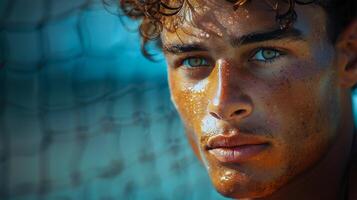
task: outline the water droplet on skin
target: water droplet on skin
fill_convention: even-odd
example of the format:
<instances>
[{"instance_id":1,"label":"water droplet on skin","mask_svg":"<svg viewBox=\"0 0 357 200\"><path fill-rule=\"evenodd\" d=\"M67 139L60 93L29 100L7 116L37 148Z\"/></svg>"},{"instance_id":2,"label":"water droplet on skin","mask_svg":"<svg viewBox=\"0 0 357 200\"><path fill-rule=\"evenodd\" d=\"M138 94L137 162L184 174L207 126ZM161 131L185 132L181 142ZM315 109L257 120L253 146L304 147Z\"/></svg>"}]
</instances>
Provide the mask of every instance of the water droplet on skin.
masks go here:
<instances>
[{"instance_id":1,"label":"water droplet on skin","mask_svg":"<svg viewBox=\"0 0 357 200\"><path fill-rule=\"evenodd\" d=\"M231 171L227 171L226 170L225 175L230 176L232 175L232 172Z\"/></svg>"},{"instance_id":2,"label":"water droplet on skin","mask_svg":"<svg viewBox=\"0 0 357 200\"><path fill-rule=\"evenodd\" d=\"M229 181L230 180L232 176L232 172L230 171L226 171L222 177L220 179L221 182Z\"/></svg>"},{"instance_id":3,"label":"water droplet on skin","mask_svg":"<svg viewBox=\"0 0 357 200\"><path fill-rule=\"evenodd\" d=\"M208 82L206 79L204 80L199 82L193 86L188 88L190 91L190 92L199 93L203 92Z\"/></svg>"},{"instance_id":4,"label":"water droplet on skin","mask_svg":"<svg viewBox=\"0 0 357 200\"><path fill-rule=\"evenodd\" d=\"M204 13L205 12L209 11L209 8L205 6L203 9Z\"/></svg>"},{"instance_id":5,"label":"water droplet on skin","mask_svg":"<svg viewBox=\"0 0 357 200\"><path fill-rule=\"evenodd\" d=\"M224 175L224 177L223 175L220 179L222 182L227 181L230 179Z\"/></svg>"},{"instance_id":6,"label":"water droplet on skin","mask_svg":"<svg viewBox=\"0 0 357 200\"><path fill-rule=\"evenodd\" d=\"M215 134L222 134L223 130L221 129L217 130L217 127L220 126L216 123L219 123L213 118L209 116L205 116L201 121L201 131L204 132Z\"/></svg>"},{"instance_id":7,"label":"water droplet on skin","mask_svg":"<svg viewBox=\"0 0 357 200\"><path fill-rule=\"evenodd\" d=\"M235 129L230 129L229 132L229 134L233 135L238 134L237 130Z\"/></svg>"},{"instance_id":8,"label":"water droplet on skin","mask_svg":"<svg viewBox=\"0 0 357 200\"><path fill-rule=\"evenodd\" d=\"M231 17L229 17L227 21L227 22L229 25L233 25L233 18Z\"/></svg>"}]
</instances>

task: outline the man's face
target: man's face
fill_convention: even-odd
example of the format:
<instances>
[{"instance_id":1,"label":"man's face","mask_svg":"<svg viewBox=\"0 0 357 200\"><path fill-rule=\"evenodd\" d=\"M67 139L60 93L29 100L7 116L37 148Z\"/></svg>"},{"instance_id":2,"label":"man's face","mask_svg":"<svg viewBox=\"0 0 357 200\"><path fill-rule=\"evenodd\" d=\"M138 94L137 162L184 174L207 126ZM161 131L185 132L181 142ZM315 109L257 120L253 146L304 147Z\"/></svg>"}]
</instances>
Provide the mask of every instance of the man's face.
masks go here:
<instances>
[{"instance_id":1,"label":"man's face","mask_svg":"<svg viewBox=\"0 0 357 200\"><path fill-rule=\"evenodd\" d=\"M271 9L276 3L269 4L264 1L254 0L234 12L231 4L224 1L217 3L204 2L205 8L195 10L197 19L192 23L193 15L186 14L186 21L174 32L163 30L162 40L168 65L169 82L173 101L186 127L188 138L196 154L203 162L216 189L225 196L236 197L261 197L269 195L317 164L333 144L340 119L340 100L341 92L338 79L338 70L335 63L335 53L333 45L328 38L326 31L326 17L322 8L315 5L297 5L295 9L298 19L289 30L281 30L275 19L276 12ZM285 3L280 3L280 9L284 10Z\"/></svg>"}]
</instances>

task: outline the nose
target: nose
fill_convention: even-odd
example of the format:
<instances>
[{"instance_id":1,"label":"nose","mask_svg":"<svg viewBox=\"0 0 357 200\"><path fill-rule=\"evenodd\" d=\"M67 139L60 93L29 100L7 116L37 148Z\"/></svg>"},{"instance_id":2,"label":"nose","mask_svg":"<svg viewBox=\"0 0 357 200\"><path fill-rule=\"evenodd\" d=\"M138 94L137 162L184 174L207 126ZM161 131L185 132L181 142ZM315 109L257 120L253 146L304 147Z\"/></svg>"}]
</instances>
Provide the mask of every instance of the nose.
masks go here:
<instances>
[{"instance_id":1,"label":"nose","mask_svg":"<svg viewBox=\"0 0 357 200\"><path fill-rule=\"evenodd\" d=\"M231 120L238 121L248 117L253 111L253 104L251 98L242 91L242 87L244 80L240 79L239 69L231 64L227 61L223 60L219 60L217 63L216 68L212 71L210 79L211 85L210 91L211 96L209 97L208 112L211 116L220 120L231 121Z\"/></svg>"}]
</instances>

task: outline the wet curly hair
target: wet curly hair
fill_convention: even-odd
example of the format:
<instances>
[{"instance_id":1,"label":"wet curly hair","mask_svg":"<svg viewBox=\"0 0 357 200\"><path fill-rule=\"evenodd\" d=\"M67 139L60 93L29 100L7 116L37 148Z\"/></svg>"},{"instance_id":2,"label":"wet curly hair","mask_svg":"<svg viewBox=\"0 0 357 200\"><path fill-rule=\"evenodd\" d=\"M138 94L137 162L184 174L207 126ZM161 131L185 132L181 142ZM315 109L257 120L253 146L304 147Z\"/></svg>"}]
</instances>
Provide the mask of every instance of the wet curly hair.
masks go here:
<instances>
[{"instance_id":1,"label":"wet curly hair","mask_svg":"<svg viewBox=\"0 0 357 200\"><path fill-rule=\"evenodd\" d=\"M147 45L150 41L156 41L159 48L161 46L160 34L164 27L170 31L174 32L178 25L183 22L185 13L183 11L187 9L194 10L194 6L190 2L190 0L119 0L119 8L123 14L134 20L141 20L139 31L141 35L141 51L146 58L153 60L152 54L149 53ZM302 5L311 4L316 4L322 6L326 12L328 17L328 31L332 42L335 42L339 34L352 20L356 18L356 9L357 5L356 0L281 0L288 4L288 10L284 13L279 13L278 8L273 8L276 12L276 20L282 29L287 29L296 21L297 15L294 9L296 4ZM235 10L252 0L224 0L232 3L232 9ZM264 0L269 3L271 3L267 0Z\"/></svg>"}]
</instances>

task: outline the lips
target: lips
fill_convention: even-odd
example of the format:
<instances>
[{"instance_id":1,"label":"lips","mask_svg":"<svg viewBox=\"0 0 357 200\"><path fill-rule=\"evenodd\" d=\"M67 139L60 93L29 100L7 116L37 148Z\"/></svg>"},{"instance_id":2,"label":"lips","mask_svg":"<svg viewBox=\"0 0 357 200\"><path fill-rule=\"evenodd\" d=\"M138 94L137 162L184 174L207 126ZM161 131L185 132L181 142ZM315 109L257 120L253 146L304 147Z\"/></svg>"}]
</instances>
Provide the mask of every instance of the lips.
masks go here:
<instances>
[{"instance_id":1,"label":"lips","mask_svg":"<svg viewBox=\"0 0 357 200\"><path fill-rule=\"evenodd\" d=\"M251 159L261 153L269 147L269 143L266 141L260 139L249 134L244 134L238 133L240 134L228 135L228 136L220 134L221 135L214 136L208 139L207 148L208 152L221 162L230 163L240 163L245 162Z\"/></svg>"}]
</instances>

